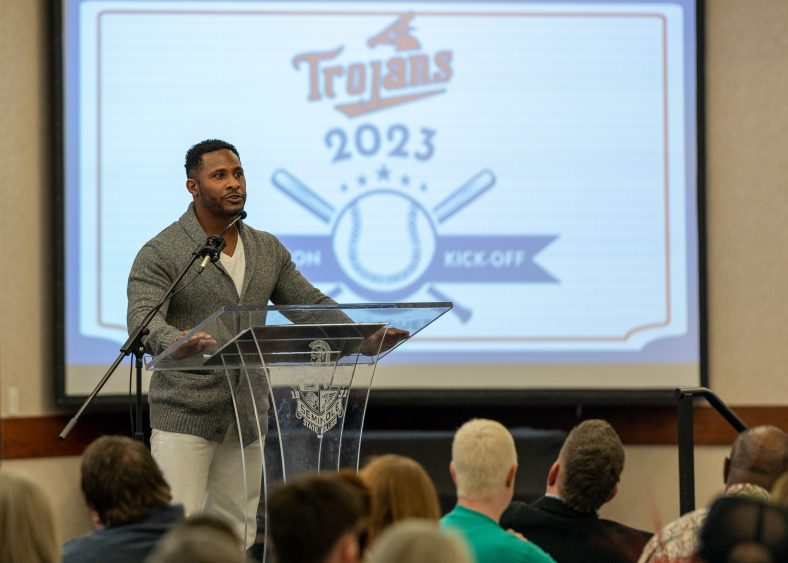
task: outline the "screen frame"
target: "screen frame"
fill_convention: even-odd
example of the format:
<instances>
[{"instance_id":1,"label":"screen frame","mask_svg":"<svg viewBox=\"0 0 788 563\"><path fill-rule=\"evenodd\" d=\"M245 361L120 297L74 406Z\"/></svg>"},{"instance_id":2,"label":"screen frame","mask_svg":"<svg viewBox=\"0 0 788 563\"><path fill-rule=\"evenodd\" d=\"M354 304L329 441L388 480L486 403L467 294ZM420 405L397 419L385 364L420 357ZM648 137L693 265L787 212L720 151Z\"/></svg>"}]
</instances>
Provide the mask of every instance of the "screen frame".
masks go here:
<instances>
[{"instance_id":1,"label":"screen frame","mask_svg":"<svg viewBox=\"0 0 788 563\"><path fill-rule=\"evenodd\" d=\"M52 208L54 281L54 321L52 325L54 390L55 403L59 406L72 407L86 402L87 396L66 395L66 298L65 167L64 58L64 14L68 0L57 0L49 5L50 70L52 188L53 204ZM520 388L487 390L469 389L445 389L441 388L412 390L374 389L375 403L388 404L400 404L406 401L437 405L470 403L497 404L636 404L651 405L675 402L674 391L663 389L536 389ZM707 237L706 208L705 53L705 0L694 0L695 5L696 125L696 199L698 302L699 373L701 386L709 387ZM112 410L129 405L133 400L130 380L129 395L97 396L93 402L99 409ZM108 369L113 359L108 357L107 364ZM113 377L122 377L116 372Z\"/></svg>"}]
</instances>

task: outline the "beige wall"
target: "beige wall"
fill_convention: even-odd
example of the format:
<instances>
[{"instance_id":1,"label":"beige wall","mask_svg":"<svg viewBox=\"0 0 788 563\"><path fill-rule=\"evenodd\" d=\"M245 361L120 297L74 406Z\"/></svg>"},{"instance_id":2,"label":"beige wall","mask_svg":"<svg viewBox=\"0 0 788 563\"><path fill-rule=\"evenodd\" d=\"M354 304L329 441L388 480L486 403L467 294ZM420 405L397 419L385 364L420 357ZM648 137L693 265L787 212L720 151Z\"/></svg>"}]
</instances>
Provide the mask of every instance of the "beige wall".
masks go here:
<instances>
[{"instance_id":1,"label":"beige wall","mask_svg":"<svg viewBox=\"0 0 788 563\"><path fill-rule=\"evenodd\" d=\"M788 5L785 0L707 0L707 93L708 171L707 194L710 319L711 386L731 404L788 404L788 379L782 372L788 364L788 268L788 227L788 107L785 94L788 89ZM9 245L0 272L0 416L53 414L50 332L52 313L50 130L46 1L0 0L0 171L4 202L0 209L0 241ZM647 529L656 518L665 521L678 512L677 461L674 447L630 447L620 495L604 513ZM29 474L43 485L54 502L65 538L88 528L79 498L77 459L70 458L5 462L2 467ZM721 489L720 470L726 448L697 448L697 501L704 502ZM11 387L18 389L18 408L11 413L9 391Z\"/></svg>"},{"instance_id":2,"label":"beige wall","mask_svg":"<svg viewBox=\"0 0 788 563\"><path fill-rule=\"evenodd\" d=\"M728 402L742 404L788 404L788 379L785 374L788 364L788 238L788 68L788 4L783 0L760 0L756 2L742 2L738 0L707 0L707 175L708 258L711 386Z\"/></svg>"},{"instance_id":3,"label":"beige wall","mask_svg":"<svg viewBox=\"0 0 788 563\"><path fill-rule=\"evenodd\" d=\"M50 116L48 91L47 36L43 1L0 0L0 117L0 159L3 201L0 211L0 241L11 241L6 263L0 270L0 415L8 416L8 387L17 387L19 391L19 414L36 414L53 412L51 373L52 354L50 345L53 314L51 199Z\"/></svg>"},{"instance_id":4,"label":"beige wall","mask_svg":"<svg viewBox=\"0 0 788 563\"><path fill-rule=\"evenodd\" d=\"M46 1L0 0L0 128L0 163L3 203L0 207L0 241L15 241L9 247L8 262L0 268L0 416L53 414L56 410L53 402L51 331L53 316L52 213L50 139L49 78ZM2 469L26 475L41 485L51 500L62 539L89 530L89 522L78 489L79 458L51 458L38 460L2 461ZM17 389L17 406L13 407L9 389Z\"/></svg>"},{"instance_id":5,"label":"beige wall","mask_svg":"<svg viewBox=\"0 0 788 563\"><path fill-rule=\"evenodd\" d=\"M656 530L659 523L664 524L679 516L678 461L675 447L661 446L627 446L626 451L626 461L617 496L600 511L603 517L624 522L631 526L647 530ZM723 491L723 462L730 449L726 447L697 447L695 452L696 502L698 506L706 505Z\"/></svg>"}]
</instances>

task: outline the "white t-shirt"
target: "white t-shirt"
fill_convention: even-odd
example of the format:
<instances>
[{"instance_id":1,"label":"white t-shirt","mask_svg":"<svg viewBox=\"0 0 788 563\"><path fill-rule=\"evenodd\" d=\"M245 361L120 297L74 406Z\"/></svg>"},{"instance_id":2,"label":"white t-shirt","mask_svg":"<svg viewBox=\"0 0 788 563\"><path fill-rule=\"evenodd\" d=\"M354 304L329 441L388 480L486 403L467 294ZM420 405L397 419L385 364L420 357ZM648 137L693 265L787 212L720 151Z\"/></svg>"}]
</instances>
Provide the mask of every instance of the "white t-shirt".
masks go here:
<instances>
[{"instance_id":1,"label":"white t-shirt","mask_svg":"<svg viewBox=\"0 0 788 563\"><path fill-rule=\"evenodd\" d=\"M240 298L243 287L245 272L245 255L242 236L239 234L235 249L232 257L222 251L220 258L220 262L232 279L236 288L237 292Z\"/></svg>"}]
</instances>

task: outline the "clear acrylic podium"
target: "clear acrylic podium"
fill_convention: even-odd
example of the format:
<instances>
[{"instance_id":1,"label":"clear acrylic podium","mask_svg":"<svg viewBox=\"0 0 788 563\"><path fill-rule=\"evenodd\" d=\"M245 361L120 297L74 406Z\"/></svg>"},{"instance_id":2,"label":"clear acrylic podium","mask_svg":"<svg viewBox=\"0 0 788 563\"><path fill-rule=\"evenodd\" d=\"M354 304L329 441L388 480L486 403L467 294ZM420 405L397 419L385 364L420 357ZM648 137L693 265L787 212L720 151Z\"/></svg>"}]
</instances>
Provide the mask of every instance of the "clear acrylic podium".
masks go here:
<instances>
[{"instance_id":1,"label":"clear acrylic podium","mask_svg":"<svg viewBox=\"0 0 788 563\"><path fill-rule=\"evenodd\" d=\"M333 470L343 467L357 468L366 405L377 362L453 307L449 302L422 303L243 307L223 307L162 353L146 361L148 370L172 370L197 373L221 371L225 374L240 437L244 445L259 445L263 468L263 499L271 485L303 472ZM408 330L410 335L389 348L384 337L390 326ZM259 468L243 459L244 483L260 478ZM194 353L194 340L208 334L215 343L198 353ZM264 560L271 559L269 549Z\"/></svg>"}]
</instances>

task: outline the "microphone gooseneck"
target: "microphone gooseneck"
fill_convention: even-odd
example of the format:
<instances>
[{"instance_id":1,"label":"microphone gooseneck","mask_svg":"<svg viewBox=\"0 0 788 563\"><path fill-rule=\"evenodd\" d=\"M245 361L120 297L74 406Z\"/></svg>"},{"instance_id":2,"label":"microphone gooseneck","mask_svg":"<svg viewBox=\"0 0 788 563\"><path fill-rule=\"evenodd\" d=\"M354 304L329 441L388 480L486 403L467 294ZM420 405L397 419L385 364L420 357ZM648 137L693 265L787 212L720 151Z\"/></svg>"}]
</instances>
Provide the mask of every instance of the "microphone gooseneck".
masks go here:
<instances>
[{"instance_id":1,"label":"microphone gooseneck","mask_svg":"<svg viewBox=\"0 0 788 563\"><path fill-rule=\"evenodd\" d=\"M247 212L243 210L217 235L214 235L221 237L234 225L240 220L244 220L247 216Z\"/></svg>"},{"instance_id":2,"label":"microphone gooseneck","mask_svg":"<svg viewBox=\"0 0 788 563\"><path fill-rule=\"evenodd\" d=\"M247 212L242 210L219 234L209 236L205 244L199 252L203 257L197 272L202 272L207 265L209 261L216 262L220 257L221 252L227 244L223 236L229 229L239 221L247 218Z\"/></svg>"}]
</instances>

